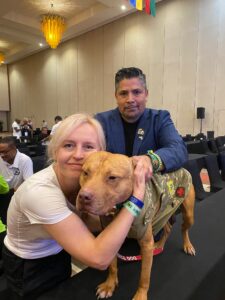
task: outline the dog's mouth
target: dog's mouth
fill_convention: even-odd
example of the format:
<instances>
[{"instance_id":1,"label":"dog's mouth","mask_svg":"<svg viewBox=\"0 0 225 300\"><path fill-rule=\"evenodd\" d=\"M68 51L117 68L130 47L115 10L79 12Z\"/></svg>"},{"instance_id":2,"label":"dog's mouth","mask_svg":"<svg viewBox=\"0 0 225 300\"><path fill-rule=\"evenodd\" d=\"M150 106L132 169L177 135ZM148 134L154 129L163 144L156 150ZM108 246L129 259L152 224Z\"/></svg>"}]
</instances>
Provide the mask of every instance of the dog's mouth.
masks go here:
<instances>
[{"instance_id":1,"label":"dog's mouth","mask_svg":"<svg viewBox=\"0 0 225 300\"><path fill-rule=\"evenodd\" d=\"M94 214L95 215L102 216L111 214L114 210L114 208L107 208L100 206L93 205L93 203L84 203L83 201L79 201L79 199L78 199L76 207L78 211L86 213Z\"/></svg>"}]
</instances>

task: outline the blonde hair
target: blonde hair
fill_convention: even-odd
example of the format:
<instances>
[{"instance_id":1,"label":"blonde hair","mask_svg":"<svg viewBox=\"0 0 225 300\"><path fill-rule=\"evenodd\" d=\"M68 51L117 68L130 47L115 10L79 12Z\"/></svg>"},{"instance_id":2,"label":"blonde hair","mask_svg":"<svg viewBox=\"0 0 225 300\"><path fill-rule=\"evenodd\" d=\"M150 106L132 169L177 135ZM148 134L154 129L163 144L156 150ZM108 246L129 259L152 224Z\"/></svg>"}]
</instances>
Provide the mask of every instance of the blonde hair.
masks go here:
<instances>
[{"instance_id":1,"label":"blonde hair","mask_svg":"<svg viewBox=\"0 0 225 300\"><path fill-rule=\"evenodd\" d=\"M70 116L69 116L62 121L52 137L48 146L48 155L49 161L53 161L55 160L55 156L57 151L62 144L65 139L78 127L83 124L88 124L92 126L96 131L98 138L98 142L100 146L100 150L105 150L106 148L106 143L103 129L102 128L100 123L90 115L88 114L82 113L78 113Z\"/></svg>"}]
</instances>

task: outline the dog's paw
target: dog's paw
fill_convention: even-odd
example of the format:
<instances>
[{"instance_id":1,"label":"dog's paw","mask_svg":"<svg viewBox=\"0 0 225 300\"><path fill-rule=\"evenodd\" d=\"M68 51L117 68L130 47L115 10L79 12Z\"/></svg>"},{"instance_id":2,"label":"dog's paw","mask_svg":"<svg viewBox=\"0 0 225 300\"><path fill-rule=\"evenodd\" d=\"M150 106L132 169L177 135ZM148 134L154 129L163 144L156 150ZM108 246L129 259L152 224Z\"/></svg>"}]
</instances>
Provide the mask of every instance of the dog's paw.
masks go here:
<instances>
[{"instance_id":1,"label":"dog's paw","mask_svg":"<svg viewBox=\"0 0 225 300\"><path fill-rule=\"evenodd\" d=\"M196 254L196 253L195 249L191 243L184 245L184 252L189 255L195 256Z\"/></svg>"},{"instance_id":2,"label":"dog's paw","mask_svg":"<svg viewBox=\"0 0 225 300\"><path fill-rule=\"evenodd\" d=\"M115 289L118 284L118 283L116 280L115 282L109 281L111 282L107 281L103 283L98 286L97 289L96 293L97 299L101 299L108 298L112 296Z\"/></svg>"}]
</instances>

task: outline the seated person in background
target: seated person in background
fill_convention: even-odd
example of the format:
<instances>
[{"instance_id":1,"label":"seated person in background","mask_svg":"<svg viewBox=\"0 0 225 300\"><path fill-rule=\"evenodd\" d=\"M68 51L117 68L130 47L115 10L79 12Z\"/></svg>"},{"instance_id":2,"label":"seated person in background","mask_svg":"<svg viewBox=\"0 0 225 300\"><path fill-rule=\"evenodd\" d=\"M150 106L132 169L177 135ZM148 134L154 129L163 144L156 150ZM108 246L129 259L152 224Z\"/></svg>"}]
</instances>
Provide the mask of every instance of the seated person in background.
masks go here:
<instances>
[{"instance_id":1,"label":"seated person in background","mask_svg":"<svg viewBox=\"0 0 225 300\"><path fill-rule=\"evenodd\" d=\"M5 271L9 286L16 299L35 299L34 297L55 286L71 276L71 259L70 255L85 264L98 269L105 269L111 262L118 251L126 236L134 219L133 215L124 206L110 225L96 237L90 232L79 216L74 206L76 197L79 191L79 178L85 158L93 152L106 149L103 131L99 123L90 116L82 114L76 114L66 118L56 132L49 143L48 152L53 164L32 176L22 184L20 188L13 196L9 206L8 213L7 235L4 241L3 256ZM143 201L145 189L145 177L142 164L137 164L134 173L134 180L133 195Z\"/></svg>"},{"instance_id":2,"label":"seated person in background","mask_svg":"<svg viewBox=\"0 0 225 300\"><path fill-rule=\"evenodd\" d=\"M5 137L0 140L0 171L3 175L9 185L9 187L15 190L18 188L21 183L33 174L33 164L31 158L23 153L20 153L18 149L16 147L15 140L11 137Z\"/></svg>"},{"instance_id":3,"label":"seated person in background","mask_svg":"<svg viewBox=\"0 0 225 300\"><path fill-rule=\"evenodd\" d=\"M38 141L40 142L41 141L45 141L48 137L49 136L48 129L47 127L42 127L41 131L38 136Z\"/></svg>"}]
</instances>

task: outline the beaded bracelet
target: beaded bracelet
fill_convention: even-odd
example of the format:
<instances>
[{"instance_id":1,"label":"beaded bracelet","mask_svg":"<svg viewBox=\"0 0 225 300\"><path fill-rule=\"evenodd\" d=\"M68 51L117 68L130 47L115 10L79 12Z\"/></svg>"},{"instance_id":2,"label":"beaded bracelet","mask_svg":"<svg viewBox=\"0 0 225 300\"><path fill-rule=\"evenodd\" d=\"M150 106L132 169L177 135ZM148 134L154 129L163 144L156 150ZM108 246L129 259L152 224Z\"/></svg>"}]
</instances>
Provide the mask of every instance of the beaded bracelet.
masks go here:
<instances>
[{"instance_id":1,"label":"beaded bracelet","mask_svg":"<svg viewBox=\"0 0 225 300\"><path fill-rule=\"evenodd\" d=\"M144 203L140 200L134 196L132 195L129 199L129 201L135 204L138 208L142 209L144 205Z\"/></svg>"},{"instance_id":2,"label":"beaded bracelet","mask_svg":"<svg viewBox=\"0 0 225 300\"><path fill-rule=\"evenodd\" d=\"M149 156L152 162L153 170L155 173L162 170L163 168L163 164L161 158L155 153L151 150L148 150L147 152L147 156Z\"/></svg>"},{"instance_id":3,"label":"beaded bracelet","mask_svg":"<svg viewBox=\"0 0 225 300\"><path fill-rule=\"evenodd\" d=\"M133 216L137 217L140 213L141 209L133 203L129 201L125 202L123 205Z\"/></svg>"}]
</instances>

